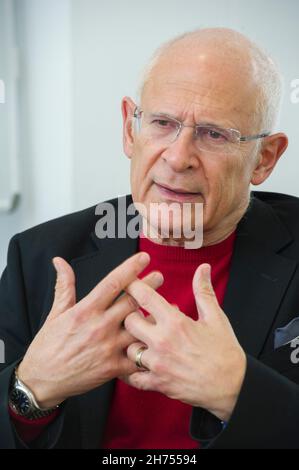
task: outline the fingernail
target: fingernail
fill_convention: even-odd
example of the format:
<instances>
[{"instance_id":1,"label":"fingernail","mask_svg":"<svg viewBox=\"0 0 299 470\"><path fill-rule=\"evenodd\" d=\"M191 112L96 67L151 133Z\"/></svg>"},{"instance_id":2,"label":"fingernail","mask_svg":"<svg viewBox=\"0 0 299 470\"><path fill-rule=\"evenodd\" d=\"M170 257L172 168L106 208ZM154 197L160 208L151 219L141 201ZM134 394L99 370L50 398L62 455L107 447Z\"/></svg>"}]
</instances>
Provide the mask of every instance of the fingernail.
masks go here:
<instances>
[{"instance_id":1,"label":"fingernail","mask_svg":"<svg viewBox=\"0 0 299 470\"><path fill-rule=\"evenodd\" d=\"M150 260L150 256L146 253L144 252L140 254L139 260L141 264L148 264Z\"/></svg>"},{"instance_id":2,"label":"fingernail","mask_svg":"<svg viewBox=\"0 0 299 470\"><path fill-rule=\"evenodd\" d=\"M155 280L159 285L160 287L164 282L164 278L162 274L163 273L158 272L156 273L155 274Z\"/></svg>"},{"instance_id":3,"label":"fingernail","mask_svg":"<svg viewBox=\"0 0 299 470\"><path fill-rule=\"evenodd\" d=\"M204 273L206 278L210 278L211 272L211 266L207 264L205 266Z\"/></svg>"},{"instance_id":4,"label":"fingernail","mask_svg":"<svg viewBox=\"0 0 299 470\"><path fill-rule=\"evenodd\" d=\"M53 258L52 261L52 263L57 273L58 273L59 269L59 263L56 258Z\"/></svg>"}]
</instances>

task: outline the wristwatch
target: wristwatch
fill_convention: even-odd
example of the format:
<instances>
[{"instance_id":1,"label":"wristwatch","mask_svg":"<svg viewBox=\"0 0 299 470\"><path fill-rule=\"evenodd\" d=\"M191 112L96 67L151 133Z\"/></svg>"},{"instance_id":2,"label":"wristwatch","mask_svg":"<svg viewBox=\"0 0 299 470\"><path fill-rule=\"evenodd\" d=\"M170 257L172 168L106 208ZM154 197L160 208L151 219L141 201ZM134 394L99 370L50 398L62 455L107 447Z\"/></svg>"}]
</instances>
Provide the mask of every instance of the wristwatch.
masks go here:
<instances>
[{"instance_id":1,"label":"wristwatch","mask_svg":"<svg viewBox=\"0 0 299 470\"><path fill-rule=\"evenodd\" d=\"M33 420L45 417L51 415L59 406L59 405L49 408L41 408L38 404L32 391L19 379L16 366L13 374L10 386L9 395L9 405L13 412L23 417L28 419Z\"/></svg>"}]
</instances>

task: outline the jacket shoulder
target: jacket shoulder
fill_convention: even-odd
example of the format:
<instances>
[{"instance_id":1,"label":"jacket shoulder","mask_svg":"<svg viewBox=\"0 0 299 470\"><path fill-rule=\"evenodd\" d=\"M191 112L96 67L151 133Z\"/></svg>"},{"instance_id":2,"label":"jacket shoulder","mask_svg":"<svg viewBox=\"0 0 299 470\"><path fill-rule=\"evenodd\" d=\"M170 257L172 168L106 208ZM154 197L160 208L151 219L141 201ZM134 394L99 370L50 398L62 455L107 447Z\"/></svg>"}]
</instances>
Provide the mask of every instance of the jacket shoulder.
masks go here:
<instances>
[{"instance_id":1,"label":"jacket shoulder","mask_svg":"<svg viewBox=\"0 0 299 470\"><path fill-rule=\"evenodd\" d=\"M69 260L75 257L87 254L91 251L94 251L94 246L91 240L91 234L95 231L95 227L99 217L96 213L96 209L100 204L107 203L111 204L116 207L118 202L119 198L114 198L92 206L88 208L59 217L37 225L18 234L13 238L17 238L24 256L45 256L46 258L56 256L61 256ZM131 196L125 196L128 200Z\"/></svg>"},{"instance_id":2,"label":"jacket shoulder","mask_svg":"<svg viewBox=\"0 0 299 470\"><path fill-rule=\"evenodd\" d=\"M253 191L252 193L254 197L255 197L267 203L272 204L297 204L299 207L299 198L295 196L282 193L271 192L261 191Z\"/></svg>"},{"instance_id":3,"label":"jacket shoulder","mask_svg":"<svg viewBox=\"0 0 299 470\"><path fill-rule=\"evenodd\" d=\"M299 198L295 196L290 195L281 193L269 192L257 191L253 191L252 195L263 203L269 206L280 220L287 228L294 238L298 240L299 238Z\"/></svg>"},{"instance_id":4,"label":"jacket shoulder","mask_svg":"<svg viewBox=\"0 0 299 470\"><path fill-rule=\"evenodd\" d=\"M95 219L95 206L92 207L61 216L39 224L24 231L18 234L19 243L25 244L29 243L31 245L36 247L41 246L57 245L66 243L70 243L74 240L89 235L92 230Z\"/></svg>"}]
</instances>

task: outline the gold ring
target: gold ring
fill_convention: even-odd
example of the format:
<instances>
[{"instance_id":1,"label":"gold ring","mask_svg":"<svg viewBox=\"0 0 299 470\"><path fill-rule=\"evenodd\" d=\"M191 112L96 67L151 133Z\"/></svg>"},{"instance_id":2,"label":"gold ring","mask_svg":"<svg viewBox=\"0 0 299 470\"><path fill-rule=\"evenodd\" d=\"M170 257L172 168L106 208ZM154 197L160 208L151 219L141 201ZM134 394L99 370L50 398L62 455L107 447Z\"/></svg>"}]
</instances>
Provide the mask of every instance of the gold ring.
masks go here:
<instances>
[{"instance_id":1,"label":"gold ring","mask_svg":"<svg viewBox=\"0 0 299 470\"><path fill-rule=\"evenodd\" d=\"M135 363L138 368L146 368L142 363L142 359L141 361L142 355L147 348L143 346L137 350L135 357Z\"/></svg>"}]
</instances>

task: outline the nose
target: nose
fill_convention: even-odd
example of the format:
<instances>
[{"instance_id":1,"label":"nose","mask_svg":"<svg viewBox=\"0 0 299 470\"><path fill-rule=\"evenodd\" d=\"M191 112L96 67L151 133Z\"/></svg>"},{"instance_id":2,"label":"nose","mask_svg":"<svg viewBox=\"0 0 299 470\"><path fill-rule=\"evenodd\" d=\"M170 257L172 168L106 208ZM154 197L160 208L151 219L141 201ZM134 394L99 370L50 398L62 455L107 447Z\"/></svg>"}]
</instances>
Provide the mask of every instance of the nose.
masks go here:
<instances>
[{"instance_id":1,"label":"nose","mask_svg":"<svg viewBox=\"0 0 299 470\"><path fill-rule=\"evenodd\" d=\"M178 135L174 141L165 149L162 155L163 160L171 167L173 171L178 172L182 172L190 169L197 168L199 165L198 152L195 148L193 138L193 129L184 127L180 131Z\"/></svg>"}]
</instances>

